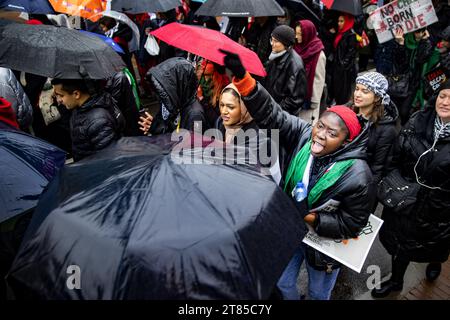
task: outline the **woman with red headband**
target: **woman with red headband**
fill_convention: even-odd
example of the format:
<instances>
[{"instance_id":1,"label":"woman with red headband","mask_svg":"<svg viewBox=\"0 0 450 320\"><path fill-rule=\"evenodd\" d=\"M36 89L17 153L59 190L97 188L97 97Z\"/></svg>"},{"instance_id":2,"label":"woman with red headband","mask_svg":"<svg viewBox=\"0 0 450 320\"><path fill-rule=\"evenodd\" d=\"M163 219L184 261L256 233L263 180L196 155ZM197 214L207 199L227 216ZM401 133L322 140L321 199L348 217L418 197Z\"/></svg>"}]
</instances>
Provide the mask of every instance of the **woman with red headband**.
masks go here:
<instances>
[{"instance_id":1,"label":"woman with red headband","mask_svg":"<svg viewBox=\"0 0 450 320\"><path fill-rule=\"evenodd\" d=\"M301 182L307 193L300 203L296 200L300 207L307 209L291 213L304 215L303 219L320 236L335 239L355 238L367 223L376 195L371 172L365 160L368 135L368 124L358 118L354 111L344 106L335 106L325 111L313 128L306 122L282 110L264 88L252 78L242 65L239 56L225 51L225 66L234 73L233 83L241 95L242 99L255 122L262 129L279 129L280 147L285 154L282 170L283 176L282 186L287 194L291 195ZM326 256L306 245L302 244L298 247L278 283L278 287L285 299L299 299L300 295L296 287L297 279L301 265L305 259L309 277L309 298L315 299L329 300L336 281L340 266L338 262ZM328 212L312 209L323 206L331 200L337 205L336 211Z\"/></svg>"}]
</instances>

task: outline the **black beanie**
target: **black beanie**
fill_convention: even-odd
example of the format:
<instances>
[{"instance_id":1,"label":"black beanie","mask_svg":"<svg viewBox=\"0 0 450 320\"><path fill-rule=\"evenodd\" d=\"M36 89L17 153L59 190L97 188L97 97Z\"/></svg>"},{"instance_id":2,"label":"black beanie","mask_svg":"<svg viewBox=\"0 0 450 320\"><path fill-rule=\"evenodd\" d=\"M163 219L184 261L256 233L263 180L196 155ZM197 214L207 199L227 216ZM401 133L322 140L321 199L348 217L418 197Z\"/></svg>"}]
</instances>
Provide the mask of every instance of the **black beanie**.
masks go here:
<instances>
[{"instance_id":1,"label":"black beanie","mask_svg":"<svg viewBox=\"0 0 450 320\"><path fill-rule=\"evenodd\" d=\"M289 47L295 44L295 33L294 29L286 25L280 25L275 28L272 33L271 36L280 42L286 47Z\"/></svg>"},{"instance_id":2,"label":"black beanie","mask_svg":"<svg viewBox=\"0 0 450 320\"><path fill-rule=\"evenodd\" d=\"M448 79L443 83L441 84L438 91L444 90L446 89L450 89L450 79Z\"/></svg>"}]
</instances>

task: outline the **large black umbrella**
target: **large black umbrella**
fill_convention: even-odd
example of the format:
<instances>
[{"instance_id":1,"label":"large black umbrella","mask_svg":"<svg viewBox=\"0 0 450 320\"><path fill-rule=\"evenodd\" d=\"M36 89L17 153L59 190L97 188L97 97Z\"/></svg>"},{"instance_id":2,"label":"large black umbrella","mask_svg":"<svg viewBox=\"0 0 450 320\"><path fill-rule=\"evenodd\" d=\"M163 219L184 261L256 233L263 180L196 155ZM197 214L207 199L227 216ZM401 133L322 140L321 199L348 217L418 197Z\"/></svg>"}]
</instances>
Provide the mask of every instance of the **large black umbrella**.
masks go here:
<instances>
[{"instance_id":1,"label":"large black umbrella","mask_svg":"<svg viewBox=\"0 0 450 320\"><path fill-rule=\"evenodd\" d=\"M15 11L20 11L29 13L34 14L53 14L54 11L48 0L0 0L0 9Z\"/></svg>"},{"instance_id":2,"label":"large black umbrella","mask_svg":"<svg viewBox=\"0 0 450 320\"><path fill-rule=\"evenodd\" d=\"M0 127L0 223L23 213L33 208L37 205L39 197L44 188L57 172L57 170L63 166L65 161L65 152L54 146L46 142L21 132L12 130L5 130Z\"/></svg>"},{"instance_id":3,"label":"large black umbrella","mask_svg":"<svg viewBox=\"0 0 450 320\"><path fill-rule=\"evenodd\" d=\"M209 0L203 4L196 12L197 15L208 16L218 16L241 17L277 16L284 16L284 11L278 3L274 0L244 0L246 1L238 0Z\"/></svg>"},{"instance_id":4,"label":"large black umbrella","mask_svg":"<svg viewBox=\"0 0 450 320\"><path fill-rule=\"evenodd\" d=\"M44 299L267 299L304 234L303 220L292 201L271 179L246 166L239 167L217 164L217 156L205 158L207 163L203 163L201 156L212 155L211 144L191 150L181 150L181 143L170 142L170 135L123 138L107 149L78 163L64 167L41 198L21 247L10 271L9 280L23 285ZM80 269L80 290L72 290L66 286L69 266L75 271L74 265ZM191 159L189 164L181 163L180 159Z\"/></svg>"},{"instance_id":5,"label":"large black umbrella","mask_svg":"<svg viewBox=\"0 0 450 320\"><path fill-rule=\"evenodd\" d=\"M135 13L154 12L164 12L175 8L182 5L180 0L113 0L111 3L111 10L117 11L137 14Z\"/></svg>"},{"instance_id":6,"label":"large black umbrella","mask_svg":"<svg viewBox=\"0 0 450 320\"><path fill-rule=\"evenodd\" d=\"M98 38L89 36L78 31L60 27L44 25L32 25L0 22L0 66L9 68L47 77L56 78L79 79L87 78L94 79L106 79L123 69L124 63L118 54L108 45Z\"/></svg>"}]
</instances>

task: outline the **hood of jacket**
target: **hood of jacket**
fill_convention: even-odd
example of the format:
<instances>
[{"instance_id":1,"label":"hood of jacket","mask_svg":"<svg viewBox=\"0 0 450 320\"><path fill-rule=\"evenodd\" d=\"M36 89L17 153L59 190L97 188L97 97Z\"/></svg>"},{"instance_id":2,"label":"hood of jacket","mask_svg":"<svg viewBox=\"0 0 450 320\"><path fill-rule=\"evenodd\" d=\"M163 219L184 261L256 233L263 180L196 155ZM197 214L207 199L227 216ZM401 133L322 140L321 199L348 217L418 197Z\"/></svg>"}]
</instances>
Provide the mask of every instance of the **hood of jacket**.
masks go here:
<instances>
[{"instance_id":1,"label":"hood of jacket","mask_svg":"<svg viewBox=\"0 0 450 320\"><path fill-rule=\"evenodd\" d=\"M388 105L384 107L384 114L382 118L380 119L379 124L379 125L390 124L395 123L397 120L399 116L399 113L397 108L395 104L391 101Z\"/></svg>"},{"instance_id":2,"label":"hood of jacket","mask_svg":"<svg viewBox=\"0 0 450 320\"><path fill-rule=\"evenodd\" d=\"M171 58L149 70L150 79L154 86L161 102L165 105L166 110L169 112L171 117L176 117L180 111L195 102L198 83L194 68L185 58Z\"/></svg>"}]
</instances>

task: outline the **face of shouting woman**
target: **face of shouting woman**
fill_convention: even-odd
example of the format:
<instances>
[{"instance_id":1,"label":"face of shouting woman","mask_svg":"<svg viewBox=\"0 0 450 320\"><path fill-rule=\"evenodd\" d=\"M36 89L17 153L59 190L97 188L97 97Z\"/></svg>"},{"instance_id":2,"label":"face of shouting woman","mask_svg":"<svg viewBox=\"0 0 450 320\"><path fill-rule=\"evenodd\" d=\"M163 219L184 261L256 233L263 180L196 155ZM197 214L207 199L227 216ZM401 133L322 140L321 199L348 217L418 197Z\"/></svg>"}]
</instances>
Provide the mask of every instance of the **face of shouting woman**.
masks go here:
<instances>
[{"instance_id":1,"label":"face of shouting woman","mask_svg":"<svg viewBox=\"0 0 450 320\"><path fill-rule=\"evenodd\" d=\"M312 132L312 136L311 153L314 157L320 157L334 152L342 146L346 144L347 137L349 132L345 124L341 118L334 113L330 112L324 112L324 113L313 128Z\"/></svg>"}]
</instances>

